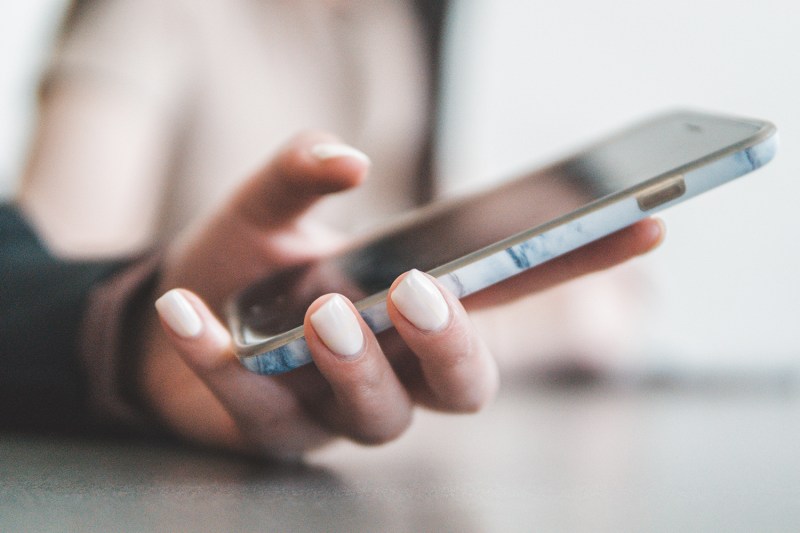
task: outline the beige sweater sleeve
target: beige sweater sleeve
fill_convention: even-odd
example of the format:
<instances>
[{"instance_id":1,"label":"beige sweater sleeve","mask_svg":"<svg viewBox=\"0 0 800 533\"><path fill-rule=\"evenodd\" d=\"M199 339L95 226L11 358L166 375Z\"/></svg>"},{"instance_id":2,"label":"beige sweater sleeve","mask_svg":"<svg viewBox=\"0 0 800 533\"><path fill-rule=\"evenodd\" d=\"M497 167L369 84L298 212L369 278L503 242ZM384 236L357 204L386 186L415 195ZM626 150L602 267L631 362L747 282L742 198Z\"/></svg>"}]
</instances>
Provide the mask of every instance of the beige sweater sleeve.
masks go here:
<instances>
[{"instance_id":1,"label":"beige sweater sleeve","mask_svg":"<svg viewBox=\"0 0 800 533\"><path fill-rule=\"evenodd\" d=\"M52 250L65 257L81 258L129 256L150 246L165 188L167 169L175 144L174 134L188 65L180 37L181 25L167 3L151 0L131 1L109 0L87 3L88 11L75 18L74 26L62 37L42 82L39 122L21 185L19 200L27 215Z\"/></svg>"}]
</instances>

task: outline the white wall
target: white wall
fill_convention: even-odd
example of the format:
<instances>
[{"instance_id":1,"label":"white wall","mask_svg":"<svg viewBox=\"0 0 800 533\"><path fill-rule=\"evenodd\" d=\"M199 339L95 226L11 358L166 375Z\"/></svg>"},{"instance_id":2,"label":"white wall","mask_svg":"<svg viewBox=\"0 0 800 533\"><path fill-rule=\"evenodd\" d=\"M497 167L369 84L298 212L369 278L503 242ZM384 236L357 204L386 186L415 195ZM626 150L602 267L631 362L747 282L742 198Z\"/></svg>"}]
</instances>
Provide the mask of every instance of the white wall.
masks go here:
<instances>
[{"instance_id":1,"label":"white wall","mask_svg":"<svg viewBox=\"0 0 800 533\"><path fill-rule=\"evenodd\" d=\"M800 3L795 0L655 1L597 0L463 0L457 4L457 25L450 44L455 58L446 87L452 101L445 118L443 168L452 176L506 175L648 113L677 106L690 106L770 119L780 128L782 145L776 160L758 173L665 213L669 240L648 260L655 274L659 319L652 322L647 351L653 364L747 367L796 365L800 358L800 221L800 143Z\"/></svg>"},{"instance_id":2,"label":"white wall","mask_svg":"<svg viewBox=\"0 0 800 533\"><path fill-rule=\"evenodd\" d=\"M46 57L53 34L67 0L25 0L17 2L6 1L0 19L0 118L0 198L8 196L13 189L23 161L26 142L31 128L35 103L35 91L38 75Z\"/></svg>"}]
</instances>

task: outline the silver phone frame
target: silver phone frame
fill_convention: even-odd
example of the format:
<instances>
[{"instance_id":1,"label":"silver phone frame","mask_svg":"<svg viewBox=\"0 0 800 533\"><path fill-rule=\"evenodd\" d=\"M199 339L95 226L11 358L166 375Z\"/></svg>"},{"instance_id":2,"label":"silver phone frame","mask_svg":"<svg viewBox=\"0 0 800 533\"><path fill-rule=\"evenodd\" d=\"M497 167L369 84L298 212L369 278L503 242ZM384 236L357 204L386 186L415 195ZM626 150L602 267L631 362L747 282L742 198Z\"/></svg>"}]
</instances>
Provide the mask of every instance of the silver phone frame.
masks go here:
<instances>
[{"instance_id":1,"label":"silver phone frame","mask_svg":"<svg viewBox=\"0 0 800 533\"><path fill-rule=\"evenodd\" d=\"M465 292L458 281L448 283L448 277L459 271L507 251L569 224L584 219L627 201L635 202L640 212L638 217L626 217L625 222L606 229L586 241L553 256L561 255L622 228L656 212L687 199L758 168L770 160L777 146L777 128L767 121L716 114L681 110L657 115L573 152L577 154L627 134L629 130L649 121L657 121L673 115L682 114L689 116L732 120L756 126L758 130L748 138L623 190L589 203L576 210L530 229L516 234L432 269L427 272L443 282L461 298L510 277L504 276L477 289ZM231 301L228 308L228 324L233 335L235 352L245 366L255 372L265 374L283 373L311 361L307 350L301 353L305 344L302 325L259 342L250 343L243 341L243 325L236 311L235 301ZM692 194L684 194L689 177L701 170L737 154L749 160L749 168L743 167ZM376 333L392 326L382 314L369 311L378 308L388 295L387 289L352 303ZM649 208L643 208L641 198L649 192L657 189L679 178L684 187L684 192L672 199ZM370 237L368 242L414 222L417 215L426 213L426 207L411 212L410 216ZM434 205L433 209L446 208L487 192L482 191L463 198ZM291 354L278 352L291 343L301 351ZM272 364L264 359L272 353L276 357L284 359L283 364ZM748 152L759 147L765 155L756 157ZM574 155L557 160L554 164L567 160ZM342 253L359 247L355 245ZM532 268L542 263L536 263L527 268Z\"/></svg>"}]
</instances>

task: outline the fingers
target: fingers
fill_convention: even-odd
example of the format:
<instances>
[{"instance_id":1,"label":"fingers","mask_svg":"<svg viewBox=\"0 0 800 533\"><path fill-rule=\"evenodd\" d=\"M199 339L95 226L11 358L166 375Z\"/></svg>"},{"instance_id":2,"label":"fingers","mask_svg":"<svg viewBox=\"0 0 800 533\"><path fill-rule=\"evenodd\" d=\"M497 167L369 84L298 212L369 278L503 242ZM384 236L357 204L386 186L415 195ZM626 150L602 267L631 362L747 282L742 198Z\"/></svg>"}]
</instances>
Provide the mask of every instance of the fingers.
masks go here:
<instances>
[{"instance_id":1,"label":"fingers","mask_svg":"<svg viewBox=\"0 0 800 533\"><path fill-rule=\"evenodd\" d=\"M390 289L387 304L388 313L397 331L405 343L416 356L424 382L420 384L406 379L406 386L410 387L415 400L434 408L456 412L467 412L479 409L493 397L498 387L498 371L493 357L473 326L460 302L433 278L417 271L412 271L397 279ZM652 250L664 239L664 226L659 220L647 219L569 254L545 264L476 296L492 303L513 299L587 273L607 268Z\"/></svg>"},{"instance_id":2,"label":"fingers","mask_svg":"<svg viewBox=\"0 0 800 533\"><path fill-rule=\"evenodd\" d=\"M411 420L412 402L383 353L374 335L349 301L337 294L321 297L310 306L305 318L305 336L317 367L331 387L332 397L325 400L317 407L320 417L334 432L343 434L359 442L370 444L386 442L398 436L407 428Z\"/></svg>"},{"instance_id":3,"label":"fingers","mask_svg":"<svg viewBox=\"0 0 800 533\"><path fill-rule=\"evenodd\" d=\"M295 137L282 148L267 167L256 174L238 191L233 200L232 208L258 227L280 227L294 220L325 195L355 187L365 179L370 163L369 158L358 150L342 143L336 138L328 134L317 132L306 132Z\"/></svg>"},{"instance_id":4,"label":"fingers","mask_svg":"<svg viewBox=\"0 0 800 533\"><path fill-rule=\"evenodd\" d=\"M164 294L155 304L168 337L184 361L218 399L230 417L223 432L226 436L222 442L206 442L246 452L279 456L292 455L328 440L330 436L309 419L300 405L275 382L246 370L232 352L230 335L199 297L186 290L174 289Z\"/></svg>"},{"instance_id":5,"label":"fingers","mask_svg":"<svg viewBox=\"0 0 800 533\"><path fill-rule=\"evenodd\" d=\"M660 219L648 218L569 253L559 257L483 291L468 297L465 302L470 310L512 301L522 296L537 292L574 278L597 271L606 269L653 250L663 241L666 229L663 223Z\"/></svg>"},{"instance_id":6,"label":"fingers","mask_svg":"<svg viewBox=\"0 0 800 533\"><path fill-rule=\"evenodd\" d=\"M305 133L291 140L267 166L240 186L225 205L208 219L203 219L169 246L165 261L164 288L182 286L196 291L216 310L221 310L226 300L250 284L276 270L332 253L342 246L344 236L301 214L324 195L356 186L365 178L369 165L367 157L351 147L341 144L332 136L321 133Z\"/></svg>"},{"instance_id":7,"label":"fingers","mask_svg":"<svg viewBox=\"0 0 800 533\"><path fill-rule=\"evenodd\" d=\"M477 410L493 397L498 385L497 369L492 356L475 331L460 302L425 274L413 271L397 279L389 291L386 307L400 337L411 351L417 373L404 374L402 382L374 336L350 302L338 295L323 296L310 306L303 328L319 374L312 368L289 379L269 379L244 370L232 352L230 335L199 298L184 289L169 291L156 305L170 341L185 361L230 414L230 438L224 445L277 454L307 449L326 440L331 433L342 434L363 443L378 443L393 439L409 426L414 401L442 410L464 412ZM598 269L602 269L655 248L665 233L659 221L646 220L524 274L497 287L501 295L510 299Z\"/></svg>"},{"instance_id":8,"label":"fingers","mask_svg":"<svg viewBox=\"0 0 800 533\"><path fill-rule=\"evenodd\" d=\"M424 386L415 388L417 395L416 400L436 409L457 412L475 412L495 396L499 382L497 366L487 347L477 333L458 299L441 287L435 279L414 269L398 278L391 287L387 301L387 309L397 331L411 350L416 354L424 379Z\"/></svg>"},{"instance_id":9,"label":"fingers","mask_svg":"<svg viewBox=\"0 0 800 533\"><path fill-rule=\"evenodd\" d=\"M411 423L413 403L405 386L397 376L374 335L349 301L338 295L326 295L310 306L306 319L306 339L322 379L311 378L297 373L284 379L273 379L251 373L242 367L232 352L230 335L197 296L183 289L175 289L162 296L156 304L161 320L170 339L186 363L218 399L230 416L229 438L220 444L244 451L282 455L304 450L323 442L332 434L340 434L362 443L373 444L386 442L399 436ZM444 309L435 310L433 315L418 312L427 300L407 294L406 285L400 283L396 289L399 305L414 323L392 307L401 335L418 354L427 381L414 385L419 401L432 407L459 412L474 411L491 397L497 385L496 370L486 349L474 334L457 300L448 294Z\"/></svg>"}]
</instances>

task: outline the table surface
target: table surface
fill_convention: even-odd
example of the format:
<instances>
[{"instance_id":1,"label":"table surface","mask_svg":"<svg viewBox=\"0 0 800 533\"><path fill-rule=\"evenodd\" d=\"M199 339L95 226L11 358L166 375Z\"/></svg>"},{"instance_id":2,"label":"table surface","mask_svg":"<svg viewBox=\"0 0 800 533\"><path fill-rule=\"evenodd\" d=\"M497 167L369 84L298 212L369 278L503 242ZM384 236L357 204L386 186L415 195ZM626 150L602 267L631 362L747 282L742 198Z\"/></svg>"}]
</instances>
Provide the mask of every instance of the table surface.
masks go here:
<instances>
[{"instance_id":1,"label":"table surface","mask_svg":"<svg viewBox=\"0 0 800 533\"><path fill-rule=\"evenodd\" d=\"M420 412L411 430L397 442L379 448L361 448L343 442L311 455L304 464L262 464L164 444L91 441L0 433L0 531L489 531L800 531L800 396L794 387L633 387L609 386L558 387L530 384L506 387L496 403L476 416L451 416Z\"/></svg>"}]
</instances>

